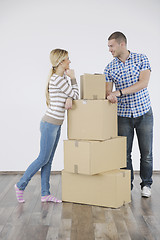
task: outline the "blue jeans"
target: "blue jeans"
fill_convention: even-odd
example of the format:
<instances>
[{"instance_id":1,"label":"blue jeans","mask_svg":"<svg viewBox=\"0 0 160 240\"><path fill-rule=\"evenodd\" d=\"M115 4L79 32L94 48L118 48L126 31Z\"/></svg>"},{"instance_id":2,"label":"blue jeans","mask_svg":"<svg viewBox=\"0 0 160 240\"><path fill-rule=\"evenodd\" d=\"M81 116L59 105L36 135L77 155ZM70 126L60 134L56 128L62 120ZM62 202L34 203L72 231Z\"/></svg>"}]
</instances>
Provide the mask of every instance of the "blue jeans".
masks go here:
<instances>
[{"instance_id":1,"label":"blue jeans","mask_svg":"<svg viewBox=\"0 0 160 240\"><path fill-rule=\"evenodd\" d=\"M38 158L33 162L31 164L27 169L24 174L20 180L17 184L17 186L20 190L24 190L34 174L41 168L41 196L45 196L50 194L50 186L49 182L50 178L51 167L55 151L59 140L61 129L61 125L56 125L46 122L41 121L40 126L41 135L40 146L40 152Z\"/></svg>"},{"instance_id":2,"label":"blue jeans","mask_svg":"<svg viewBox=\"0 0 160 240\"><path fill-rule=\"evenodd\" d=\"M131 169L131 190L133 187L133 183L132 183L134 178L132 162L131 154L134 135L134 128L136 131L140 153L140 175L142 182L139 184L141 184L141 188L143 188L143 186L151 186L152 182L153 159L152 154L153 131L153 117L152 108L150 108L150 110L145 114L141 116L136 118L131 117L133 118L122 117L118 116L118 135L121 136L127 136L127 169Z\"/></svg>"}]
</instances>

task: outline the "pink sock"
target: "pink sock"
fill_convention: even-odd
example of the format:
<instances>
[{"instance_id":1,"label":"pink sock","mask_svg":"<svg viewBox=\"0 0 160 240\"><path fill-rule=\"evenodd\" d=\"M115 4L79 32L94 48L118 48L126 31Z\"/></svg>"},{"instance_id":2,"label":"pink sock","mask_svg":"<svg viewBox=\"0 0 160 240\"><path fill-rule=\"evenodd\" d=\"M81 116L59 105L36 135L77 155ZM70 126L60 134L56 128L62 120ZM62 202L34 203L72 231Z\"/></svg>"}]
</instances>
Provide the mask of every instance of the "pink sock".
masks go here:
<instances>
[{"instance_id":1,"label":"pink sock","mask_svg":"<svg viewBox=\"0 0 160 240\"><path fill-rule=\"evenodd\" d=\"M16 197L19 203L22 203L26 201L23 199L23 197L24 191L19 189L15 183L15 187L14 185L16 193Z\"/></svg>"},{"instance_id":2,"label":"pink sock","mask_svg":"<svg viewBox=\"0 0 160 240\"><path fill-rule=\"evenodd\" d=\"M51 202L60 203L63 201L59 200L53 196L52 195L48 195L46 196L42 196L41 198L41 202Z\"/></svg>"}]
</instances>

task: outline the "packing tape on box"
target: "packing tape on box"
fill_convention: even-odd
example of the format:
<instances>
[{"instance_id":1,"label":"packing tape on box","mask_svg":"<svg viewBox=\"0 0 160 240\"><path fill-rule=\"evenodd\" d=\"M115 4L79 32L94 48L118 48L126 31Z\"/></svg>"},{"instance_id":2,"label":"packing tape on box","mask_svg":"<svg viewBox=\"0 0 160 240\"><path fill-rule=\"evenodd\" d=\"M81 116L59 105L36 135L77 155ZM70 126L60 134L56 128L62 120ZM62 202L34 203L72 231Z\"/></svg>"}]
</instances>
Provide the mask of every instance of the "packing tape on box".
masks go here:
<instances>
[{"instance_id":1,"label":"packing tape on box","mask_svg":"<svg viewBox=\"0 0 160 240\"><path fill-rule=\"evenodd\" d=\"M78 173L78 165L74 165L74 173Z\"/></svg>"},{"instance_id":2,"label":"packing tape on box","mask_svg":"<svg viewBox=\"0 0 160 240\"><path fill-rule=\"evenodd\" d=\"M93 100L97 100L97 95L93 95Z\"/></svg>"},{"instance_id":3,"label":"packing tape on box","mask_svg":"<svg viewBox=\"0 0 160 240\"><path fill-rule=\"evenodd\" d=\"M75 140L75 147L78 147L78 142L79 141Z\"/></svg>"}]
</instances>

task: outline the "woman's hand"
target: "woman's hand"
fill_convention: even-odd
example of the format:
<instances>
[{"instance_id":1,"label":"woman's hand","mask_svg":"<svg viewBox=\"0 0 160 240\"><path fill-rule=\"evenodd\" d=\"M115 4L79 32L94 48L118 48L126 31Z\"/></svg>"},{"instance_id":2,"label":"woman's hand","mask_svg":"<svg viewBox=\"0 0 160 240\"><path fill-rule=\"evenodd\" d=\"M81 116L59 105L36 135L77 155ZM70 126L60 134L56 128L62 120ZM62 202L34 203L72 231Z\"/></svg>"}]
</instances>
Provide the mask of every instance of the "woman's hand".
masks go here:
<instances>
[{"instance_id":1,"label":"woman's hand","mask_svg":"<svg viewBox=\"0 0 160 240\"><path fill-rule=\"evenodd\" d=\"M65 106L66 111L67 110L72 108L72 98L67 98L66 101Z\"/></svg>"},{"instance_id":2,"label":"woman's hand","mask_svg":"<svg viewBox=\"0 0 160 240\"><path fill-rule=\"evenodd\" d=\"M70 77L71 79L75 79L75 73L73 69L70 69L66 70L66 75Z\"/></svg>"}]
</instances>

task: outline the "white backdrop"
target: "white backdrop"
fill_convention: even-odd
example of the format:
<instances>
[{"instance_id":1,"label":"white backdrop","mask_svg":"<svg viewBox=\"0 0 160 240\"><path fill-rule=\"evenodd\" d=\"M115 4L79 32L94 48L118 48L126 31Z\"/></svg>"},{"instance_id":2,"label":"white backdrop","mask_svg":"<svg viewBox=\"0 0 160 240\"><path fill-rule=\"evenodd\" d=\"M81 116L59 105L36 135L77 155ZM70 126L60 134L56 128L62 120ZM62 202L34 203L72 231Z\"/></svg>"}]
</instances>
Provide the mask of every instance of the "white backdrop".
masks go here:
<instances>
[{"instance_id":1,"label":"white backdrop","mask_svg":"<svg viewBox=\"0 0 160 240\"><path fill-rule=\"evenodd\" d=\"M115 31L121 31L128 37L128 49L134 52L139 52L147 54L152 67L152 71L149 88L154 114L154 170L160 170L159 160L160 152L160 134L159 125L160 121L159 106L159 62L160 50L159 46L160 38L160 0L124 0L120 1L98 0L63 0L59 1L55 0L0 0L0 27L1 31L0 44L0 110L1 117L0 132L0 171L18 171L25 170L28 165L36 158L39 152L39 141L40 137L39 126L40 121L46 110L45 99L45 88L47 76L50 68L49 55L50 51L55 48L63 48L69 51L70 58L72 62L71 67L75 69L78 82L81 74L98 72L103 74L103 68L113 59L107 48L107 39L110 34ZM59 145L54 160L52 170L63 170L63 140L67 138L67 126L65 120ZM136 139L134 143L133 155L134 169L139 170L139 154Z\"/></svg>"}]
</instances>

